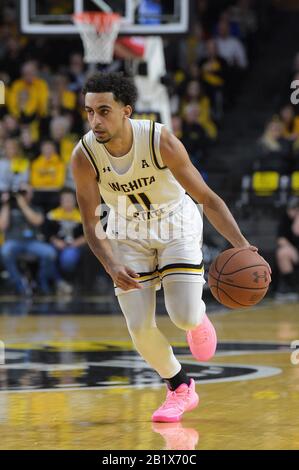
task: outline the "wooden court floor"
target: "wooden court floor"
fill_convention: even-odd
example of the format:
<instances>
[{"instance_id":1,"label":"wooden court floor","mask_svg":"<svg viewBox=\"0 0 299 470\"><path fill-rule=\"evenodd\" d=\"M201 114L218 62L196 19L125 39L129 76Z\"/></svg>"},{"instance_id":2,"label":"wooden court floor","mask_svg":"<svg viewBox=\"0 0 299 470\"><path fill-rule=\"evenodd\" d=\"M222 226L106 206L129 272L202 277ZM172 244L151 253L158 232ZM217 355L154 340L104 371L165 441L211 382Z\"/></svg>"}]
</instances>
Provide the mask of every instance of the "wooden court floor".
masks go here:
<instances>
[{"instance_id":1,"label":"wooden court floor","mask_svg":"<svg viewBox=\"0 0 299 470\"><path fill-rule=\"evenodd\" d=\"M184 366L195 377L201 401L197 409L186 415L180 424L151 424L151 413L165 400L165 386L160 383L157 377L133 351L123 318L118 315L48 315L15 316L2 314L0 318L0 338L5 344L5 363L0 366L0 449L93 449L108 450L125 449L168 450L241 449L299 449L299 353L290 347L292 341L299 340L299 304L279 305L271 304L254 309L211 314L219 339L219 349L214 359L208 363L197 363L190 354L186 345L184 333L177 329L166 316L158 317L159 326L171 341Z\"/></svg>"}]
</instances>

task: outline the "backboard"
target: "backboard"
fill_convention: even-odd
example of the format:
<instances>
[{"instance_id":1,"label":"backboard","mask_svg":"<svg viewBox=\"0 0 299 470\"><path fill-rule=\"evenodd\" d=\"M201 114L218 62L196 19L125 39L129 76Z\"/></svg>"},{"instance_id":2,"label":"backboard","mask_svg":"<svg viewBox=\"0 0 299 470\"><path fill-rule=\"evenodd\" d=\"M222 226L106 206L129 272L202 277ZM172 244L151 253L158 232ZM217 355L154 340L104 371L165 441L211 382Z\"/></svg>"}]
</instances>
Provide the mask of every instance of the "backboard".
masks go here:
<instances>
[{"instance_id":1,"label":"backboard","mask_svg":"<svg viewBox=\"0 0 299 470\"><path fill-rule=\"evenodd\" d=\"M22 32L26 34L49 35L65 35L78 34L77 27L73 24L72 15L83 11L113 11L119 13L123 18L120 31L120 35L158 35L185 34L189 28L189 0L77 0L22 0L20 3L20 23Z\"/></svg>"}]
</instances>

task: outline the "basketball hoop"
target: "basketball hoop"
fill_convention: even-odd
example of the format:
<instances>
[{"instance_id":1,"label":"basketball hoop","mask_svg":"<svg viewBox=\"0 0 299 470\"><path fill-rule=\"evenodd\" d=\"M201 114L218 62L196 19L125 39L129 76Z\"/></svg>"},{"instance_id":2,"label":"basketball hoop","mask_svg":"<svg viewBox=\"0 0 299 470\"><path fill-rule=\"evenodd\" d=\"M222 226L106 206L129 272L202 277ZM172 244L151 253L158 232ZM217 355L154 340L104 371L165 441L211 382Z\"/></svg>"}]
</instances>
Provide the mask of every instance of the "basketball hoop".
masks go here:
<instances>
[{"instance_id":1,"label":"basketball hoop","mask_svg":"<svg viewBox=\"0 0 299 470\"><path fill-rule=\"evenodd\" d=\"M84 61L89 64L96 63L100 63L107 64L112 62L113 57L114 45L120 28L121 16L115 13L99 12L83 12L73 15L73 19L79 30L84 47Z\"/></svg>"}]
</instances>

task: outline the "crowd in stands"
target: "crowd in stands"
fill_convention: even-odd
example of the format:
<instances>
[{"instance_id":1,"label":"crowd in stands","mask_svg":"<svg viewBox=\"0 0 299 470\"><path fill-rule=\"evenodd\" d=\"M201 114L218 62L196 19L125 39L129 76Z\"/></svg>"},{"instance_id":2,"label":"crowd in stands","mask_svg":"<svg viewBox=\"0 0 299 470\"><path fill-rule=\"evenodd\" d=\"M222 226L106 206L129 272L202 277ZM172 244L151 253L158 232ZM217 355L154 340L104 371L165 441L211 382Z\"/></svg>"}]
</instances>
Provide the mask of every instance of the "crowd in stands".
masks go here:
<instances>
[{"instance_id":1,"label":"crowd in stands","mask_svg":"<svg viewBox=\"0 0 299 470\"><path fill-rule=\"evenodd\" d=\"M284 298L289 297L298 300L299 283L298 282L299 256L299 198L293 195L289 200L285 211L280 220L278 231L276 254L277 264L279 272L279 277L276 296Z\"/></svg>"},{"instance_id":2,"label":"crowd in stands","mask_svg":"<svg viewBox=\"0 0 299 470\"><path fill-rule=\"evenodd\" d=\"M282 208L282 212L278 227L276 253L276 262L278 270L278 275L276 293L278 299L288 297L298 299L299 295L299 284L298 280L299 264L299 168L299 109L297 104L291 100L291 83L299 78L299 53L296 53L288 79L289 80L287 93L282 89L280 95L280 104L270 120L266 123L264 131L257 143L253 165L253 171L277 174L278 188L281 180L287 178L286 192L294 196L287 198Z\"/></svg>"},{"instance_id":3,"label":"crowd in stands","mask_svg":"<svg viewBox=\"0 0 299 470\"><path fill-rule=\"evenodd\" d=\"M21 294L30 294L32 288L22 274L18 258L20 253L39 260L36 276L36 289L41 293L47 294L55 289L71 293L73 277L78 270L86 247L80 220L80 215L75 203L74 188L69 163L72 150L76 142L88 129L81 90L88 71L83 61L82 46L79 39L56 40L45 37L34 38L23 35L18 29L16 0L10 0L3 10L0 26L0 79L5 83L5 105L0 106L0 191L1 195L0 228L2 235L1 262L9 276L14 292ZM258 25L258 17L254 9L255 1L243 0L227 2L225 8L216 6L206 0L193 1L191 33L185 38L165 39L165 52L168 72L163 81L167 85L171 99L172 123L174 132L184 143L195 166L204 173L209 148L217 139L219 129L227 108L234 105L242 78L250 63ZM267 151L285 155L289 144L297 148L298 123L290 108L281 109L280 119L271 122L260 143L261 158L265 157Z\"/></svg>"},{"instance_id":4,"label":"crowd in stands","mask_svg":"<svg viewBox=\"0 0 299 470\"><path fill-rule=\"evenodd\" d=\"M276 171L283 175L291 174L294 171L299 169L299 115L296 115L295 107L289 102L280 108L277 114L276 113L266 125L263 134L257 143L256 156L253 166L254 170L271 170Z\"/></svg>"}]
</instances>

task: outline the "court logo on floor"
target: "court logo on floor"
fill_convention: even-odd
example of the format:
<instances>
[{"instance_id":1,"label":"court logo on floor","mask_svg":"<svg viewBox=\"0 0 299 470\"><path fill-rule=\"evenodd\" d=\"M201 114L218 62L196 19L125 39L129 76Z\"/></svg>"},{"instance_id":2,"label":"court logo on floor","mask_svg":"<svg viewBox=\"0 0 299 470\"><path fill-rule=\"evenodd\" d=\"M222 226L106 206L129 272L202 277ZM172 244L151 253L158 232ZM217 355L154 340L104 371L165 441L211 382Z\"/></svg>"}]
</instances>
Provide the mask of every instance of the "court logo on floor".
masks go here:
<instances>
[{"instance_id":1,"label":"court logo on floor","mask_svg":"<svg viewBox=\"0 0 299 470\"><path fill-rule=\"evenodd\" d=\"M10 345L5 352L5 364L0 366L0 390L50 390L95 388L160 386L162 382L157 375L140 357L132 348L129 342L82 342L62 343ZM223 342L218 344L217 353L222 362L225 356L230 356L230 363L217 362L217 356L212 363L200 363L193 359L188 348L184 345L178 344L174 346L174 351L187 372L199 383L210 383L230 381L250 380L272 376L280 373L282 369L260 365L255 365L231 361L231 357L249 354L258 354L282 352L290 352L289 344L242 342Z\"/></svg>"}]
</instances>

